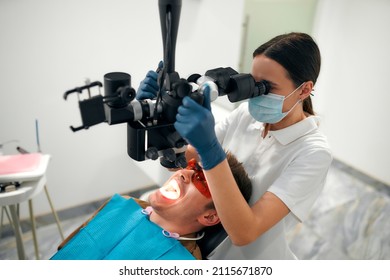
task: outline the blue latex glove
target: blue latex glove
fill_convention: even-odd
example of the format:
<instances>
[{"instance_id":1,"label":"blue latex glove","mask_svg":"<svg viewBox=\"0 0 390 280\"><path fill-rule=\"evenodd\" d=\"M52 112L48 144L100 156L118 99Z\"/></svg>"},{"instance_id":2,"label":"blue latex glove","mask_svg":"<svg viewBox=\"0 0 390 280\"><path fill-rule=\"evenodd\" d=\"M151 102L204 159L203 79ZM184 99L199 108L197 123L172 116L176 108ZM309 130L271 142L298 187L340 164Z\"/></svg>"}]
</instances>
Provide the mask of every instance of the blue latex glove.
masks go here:
<instances>
[{"instance_id":1,"label":"blue latex glove","mask_svg":"<svg viewBox=\"0 0 390 280\"><path fill-rule=\"evenodd\" d=\"M136 98L138 100L148 99L152 99L156 98L159 87L157 81L158 75L159 74L155 71L150 70L147 74L146 77L142 80L139 87L137 91ZM161 60L158 66L158 70L163 68L163 64Z\"/></svg>"},{"instance_id":2,"label":"blue latex glove","mask_svg":"<svg viewBox=\"0 0 390 280\"><path fill-rule=\"evenodd\" d=\"M206 90L204 98L203 106L199 104L189 97L187 96L182 99L182 104L178 109L174 126L178 133L190 144L195 148L200 156L203 168L203 169L208 170L213 168L225 159L226 155L216 137L214 128L215 124L215 121L211 111L210 98L209 92Z\"/></svg>"}]
</instances>

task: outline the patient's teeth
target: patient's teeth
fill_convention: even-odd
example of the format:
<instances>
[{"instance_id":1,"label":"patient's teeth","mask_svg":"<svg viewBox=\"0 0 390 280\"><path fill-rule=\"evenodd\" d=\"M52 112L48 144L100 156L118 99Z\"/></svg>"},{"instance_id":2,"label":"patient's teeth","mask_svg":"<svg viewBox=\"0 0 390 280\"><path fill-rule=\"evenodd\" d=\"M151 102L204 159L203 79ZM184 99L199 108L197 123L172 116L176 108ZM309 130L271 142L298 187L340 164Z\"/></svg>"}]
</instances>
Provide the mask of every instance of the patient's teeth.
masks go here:
<instances>
[{"instance_id":1,"label":"patient's teeth","mask_svg":"<svg viewBox=\"0 0 390 280\"><path fill-rule=\"evenodd\" d=\"M180 189L176 180L171 180L169 183L160 188L160 192L164 197L174 200L180 197Z\"/></svg>"}]
</instances>

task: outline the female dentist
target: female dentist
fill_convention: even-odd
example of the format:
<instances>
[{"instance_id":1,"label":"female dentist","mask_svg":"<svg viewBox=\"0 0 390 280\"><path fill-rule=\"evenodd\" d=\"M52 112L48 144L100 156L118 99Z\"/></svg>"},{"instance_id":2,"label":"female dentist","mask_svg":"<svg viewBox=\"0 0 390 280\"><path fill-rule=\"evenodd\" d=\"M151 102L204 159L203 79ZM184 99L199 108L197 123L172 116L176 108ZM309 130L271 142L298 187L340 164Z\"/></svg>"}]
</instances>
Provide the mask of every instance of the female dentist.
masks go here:
<instances>
[{"instance_id":1,"label":"female dentist","mask_svg":"<svg viewBox=\"0 0 390 280\"><path fill-rule=\"evenodd\" d=\"M228 236L208 257L208 259L297 259L290 248L286 236L287 231L296 224L304 221L323 188L332 157L326 138L319 129L319 119L314 113L310 96L320 71L321 58L318 46L309 35L302 33L290 33L275 37L258 48L253 52L252 74L256 81L264 80L270 83L271 89L269 94L252 98L243 103L221 122L216 125L211 110L210 101L207 94L203 106L186 96L176 115L175 129L193 146L188 149L189 157L197 153L200 157L217 212ZM249 205L242 196L235 182L226 159L224 149L232 152L244 166L252 181L253 192Z\"/></svg>"}]
</instances>

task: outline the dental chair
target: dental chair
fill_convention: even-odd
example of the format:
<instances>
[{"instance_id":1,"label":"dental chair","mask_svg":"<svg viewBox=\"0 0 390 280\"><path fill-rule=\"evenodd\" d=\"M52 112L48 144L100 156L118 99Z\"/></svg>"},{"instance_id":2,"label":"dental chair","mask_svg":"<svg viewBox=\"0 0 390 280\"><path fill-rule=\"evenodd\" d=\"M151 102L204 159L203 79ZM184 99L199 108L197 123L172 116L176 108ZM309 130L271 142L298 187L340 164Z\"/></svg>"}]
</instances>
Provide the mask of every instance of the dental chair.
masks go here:
<instances>
[{"instance_id":1,"label":"dental chair","mask_svg":"<svg viewBox=\"0 0 390 280\"><path fill-rule=\"evenodd\" d=\"M207 226L204 230L205 234L203 238L197 241L197 243L200 248L202 255L203 260L207 260L210 253L228 236L221 223L214 226L208 227Z\"/></svg>"}]
</instances>

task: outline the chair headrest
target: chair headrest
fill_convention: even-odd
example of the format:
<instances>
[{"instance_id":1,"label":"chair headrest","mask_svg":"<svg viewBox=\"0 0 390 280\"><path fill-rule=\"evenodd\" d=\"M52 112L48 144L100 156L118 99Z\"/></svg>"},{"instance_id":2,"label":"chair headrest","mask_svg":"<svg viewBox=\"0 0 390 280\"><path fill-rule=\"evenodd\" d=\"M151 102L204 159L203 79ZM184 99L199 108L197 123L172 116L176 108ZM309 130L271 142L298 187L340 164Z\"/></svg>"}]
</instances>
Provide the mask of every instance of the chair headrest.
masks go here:
<instances>
[{"instance_id":1,"label":"chair headrest","mask_svg":"<svg viewBox=\"0 0 390 280\"><path fill-rule=\"evenodd\" d=\"M198 247L199 245L202 255L202 259L207 259L208 255L228 236L226 232L221 224L218 224L218 225L207 227L203 230L205 234L203 238L197 241Z\"/></svg>"}]
</instances>

